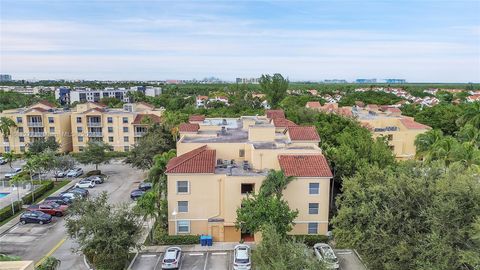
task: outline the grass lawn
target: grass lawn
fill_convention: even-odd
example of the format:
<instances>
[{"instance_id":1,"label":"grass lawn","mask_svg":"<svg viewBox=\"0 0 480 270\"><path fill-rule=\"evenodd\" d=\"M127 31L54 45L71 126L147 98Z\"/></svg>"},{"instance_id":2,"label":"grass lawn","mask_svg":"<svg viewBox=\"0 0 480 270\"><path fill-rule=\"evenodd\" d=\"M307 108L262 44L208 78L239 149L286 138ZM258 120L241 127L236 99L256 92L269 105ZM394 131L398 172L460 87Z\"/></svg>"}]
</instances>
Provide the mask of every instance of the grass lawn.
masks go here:
<instances>
[{"instance_id":1,"label":"grass lawn","mask_svg":"<svg viewBox=\"0 0 480 270\"><path fill-rule=\"evenodd\" d=\"M35 200L34 204L39 202L52 194L70 182L70 180L64 180L60 181L54 182L54 187L50 190L45 193L40 197ZM16 213L12 216L1 222L0 221L0 226L2 226L19 215L19 214L23 212L24 211L22 208L22 210Z\"/></svg>"}]
</instances>

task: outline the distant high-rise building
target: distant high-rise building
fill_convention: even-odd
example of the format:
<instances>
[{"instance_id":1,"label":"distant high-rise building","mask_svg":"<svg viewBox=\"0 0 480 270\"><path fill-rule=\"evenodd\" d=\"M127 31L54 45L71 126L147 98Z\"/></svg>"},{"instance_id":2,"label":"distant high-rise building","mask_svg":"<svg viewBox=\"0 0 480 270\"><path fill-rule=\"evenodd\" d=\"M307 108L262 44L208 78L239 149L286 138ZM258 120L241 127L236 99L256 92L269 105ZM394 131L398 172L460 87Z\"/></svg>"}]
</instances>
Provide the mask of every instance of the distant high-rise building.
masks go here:
<instances>
[{"instance_id":1,"label":"distant high-rise building","mask_svg":"<svg viewBox=\"0 0 480 270\"><path fill-rule=\"evenodd\" d=\"M0 82L8 82L12 81L12 79L11 75L7 74L0 74Z\"/></svg>"},{"instance_id":2,"label":"distant high-rise building","mask_svg":"<svg viewBox=\"0 0 480 270\"><path fill-rule=\"evenodd\" d=\"M406 80L404 79L385 79L385 82L391 84L401 84L406 83Z\"/></svg>"},{"instance_id":3,"label":"distant high-rise building","mask_svg":"<svg viewBox=\"0 0 480 270\"><path fill-rule=\"evenodd\" d=\"M374 78L372 79L356 79L356 83L362 84L371 83L376 83L377 81L378 80Z\"/></svg>"},{"instance_id":4,"label":"distant high-rise building","mask_svg":"<svg viewBox=\"0 0 480 270\"><path fill-rule=\"evenodd\" d=\"M236 83L241 84L259 84L260 82L260 78L236 78Z\"/></svg>"}]
</instances>

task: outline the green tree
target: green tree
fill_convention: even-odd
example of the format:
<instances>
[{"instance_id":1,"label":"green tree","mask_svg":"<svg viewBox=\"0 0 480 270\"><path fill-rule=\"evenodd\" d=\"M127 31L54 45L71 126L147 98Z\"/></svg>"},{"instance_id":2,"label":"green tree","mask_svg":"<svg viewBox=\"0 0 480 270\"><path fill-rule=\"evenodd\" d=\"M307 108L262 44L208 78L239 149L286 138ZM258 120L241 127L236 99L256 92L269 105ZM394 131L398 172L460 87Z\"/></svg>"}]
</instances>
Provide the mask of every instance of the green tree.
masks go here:
<instances>
[{"instance_id":1,"label":"green tree","mask_svg":"<svg viewBox=\"0 0 480 270\"><path fill-rule=\"evenodd\" d=\"M10 168L13 169L12 164L12 162L16 160L17 158L15 154L14 155L14 151L8 151L10 152L6 152L2 154L3 159L8 163Z\"/></svg>"},{"instance_id":2,"label":"green tree","mask_svg":"<svg viewBox=\"0 0 480 270\"><path fill-rule=\"evenodd\" d=\"M262 75L260 79L260 85L263 91L266 95L269 103L272 108L277 108L278 104L286 97L289 81L280 74L277 73L272 76L267 74Z\"/></svg>"},{"instance_id":3,"label":"green tree","mask_svg":"<svg viewBox=\"0 0 480 270\"><path fill-rule=\"evenodd\" d=\"M11 119L6 117L0 117L0 131L3 135L5 137L9 137L11 133L11 128L17 126L15 122Z\"/></svg>"},{"instance_id":4,"label":"green tree","mask_svg":"<svg viewBox=\"0 0 480 270\"><path fill-rule=\"evenodd\" d=\"M40 265L35 268L37 270L57 270L60 265L61 261L53 257L47 257Z\"/></svg>"},{"instance_id":5,"label":"green tree","mask_svg":"<svg viewBox=\"0 0 480 270\"><path fill-rule=\"evenodd\" d=\"M443 139L443 133L441 130L437 129L433 129L418 135L417 136L414 143L416 147L416 153L417 157L419 157L424 158L429 152L434 144Z\"/></svg>"},{"instance_id":6,"label":"green tree","mask_svg":"<svg viewBox=\"0 0 480 270\"><path fill-rule=\"evenodd\" d=\"M56 151L59 149L60 145L53 136L49 136L46 140L42 138L43 139L36 140L28 144L28 151L32 154L37 154L43 152L47 150Z\"/></svg>"},{"instance_id":7,"label":"green tree","mask_svg":"<svg viewBox=\"0 0 480 270\"><path fill-rule=\"evenodd\" d=\"M120 108L123 106L123 102L121 100L114 97L104 97L99 100L99 104L100 103L107 106L111 108Z\"/></svg>"},{"instance_id":8,"label":"green tree","mask_svg":"<svg viewBox=\"0 0 480 270\"><path fill-rule=\"evenodd\" d=\"M59 156L55 156L52 163L52 170L55 176L55 180L57 181L58 180L57 175L58 173L67 171L74 168L75 166L75 160L69 155L61 155Z\"/></svg>"},{"instance_id":9,"label":"green tree","mask_svg":"<svg viewBox=\"0 0 480 270\"><path fill-rule=\"evenodd\" d=\"M274 195L280 198L282 197L282 193L290 182L293 181L294 177L290 176L289 177L285 176L284 172L283 171L279 171L271 170L264 181L263 182L259 192L260 197L261 196L270 196Z\"/></svg>"},{"instance_id":10,"label":"green tree","mask_svg":"<svg viewBox=\"0 0 480 270\"><path fill-rule=\"evenodd\" d=\"M476 128L480 129L480 102L474 102L470 104L468 104L465 108L464 106L463 115L458 119L457 123L459 126L463 126L468 123L472 125Z\"/></svg>"},{"instance_id":11,"label":"green tree","mask_svg":"<svg viewBox=\"0 0 480 270\"><path fill-rule=\"evenodd\" d=\"M80 163L85 164L94 164L97 171L100 164L106 164L110 161L111 157L108 156L107 152L111 150L111 146L101 141L89 141L86 148L81 152L77 155L77 159Z\"/></svg>"},{"instance_id":12,"label":"green tree","mask_svg":"<svg viewBox=\"0 0 480 270\"><path fill-rule=\"evenodd\" d=\"M116 207L109 205L107 201L107 194L104 192L96 197L77 201L69 207L69 215L65 217L68 236L76 241L79 249L97 269L112 270L125 269L129 262L129 253L131 249L139 247L137 243L141 230L141 222L133 211L126 205L120 205Z\"/></svg>"},{"instance_id":13,"label":"green tree","mask_svg":"<svg viewBox=\"0 0 480 270\"><path fill-rule=\"evenodd\" d=\"M476 128L471 124L467 124L461 128L457 134L457 138L462 142L469 142L473 144L478 148L480 147L480 129Z\"/></svg>"},{"instance_id":14,"label":"green tree","mask_svg":"<svg viewBox=\"0 0 480 270\"><path fill-rule=\"evenodd\" d=\"M435 106L423 108L419 113L415 115L415 121L429 126L435 129L440 129L446 135L454 135L459 129L457 121L463 113L462 107L450 104L440 104Z\"/></svg>"}]
</instances>

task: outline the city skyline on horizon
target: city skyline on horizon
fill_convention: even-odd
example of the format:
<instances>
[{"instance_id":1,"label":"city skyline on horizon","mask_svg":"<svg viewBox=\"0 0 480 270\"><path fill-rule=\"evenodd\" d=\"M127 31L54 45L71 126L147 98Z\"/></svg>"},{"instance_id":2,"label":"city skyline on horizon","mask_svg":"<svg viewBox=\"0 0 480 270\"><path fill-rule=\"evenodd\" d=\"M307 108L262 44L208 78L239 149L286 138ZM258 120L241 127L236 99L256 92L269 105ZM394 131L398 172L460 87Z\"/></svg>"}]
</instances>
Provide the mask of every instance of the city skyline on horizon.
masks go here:
<instances>
[{"instance_id":1,"label":"city skyline on horizon","mask_svg":"<svg viewBox=\"0 0 480 270\"><path fill-rule=\"evenodd\" d=\"M201 3L193 1L67 1L58 0L42 3L31 0L21 1L5 0L0 3L0 73L11 74L15 79L118 80L154 80L202 78L212 76L234 81L237 77L257 77L261 74L281 73L292 81L317 81L327 79L342 79L353 81L358 78L400 78L419 83L436 82L455 83L480 82L480 10L480 2L468 0L452 2L423 0L419 1L405 0L401 1L371 0L360 3L348 0L338 1L325 0L321 2L303 1L292 3L288 1L242 1L233 3L226 1L210 1Z\"/></svg>"}]
</instances>

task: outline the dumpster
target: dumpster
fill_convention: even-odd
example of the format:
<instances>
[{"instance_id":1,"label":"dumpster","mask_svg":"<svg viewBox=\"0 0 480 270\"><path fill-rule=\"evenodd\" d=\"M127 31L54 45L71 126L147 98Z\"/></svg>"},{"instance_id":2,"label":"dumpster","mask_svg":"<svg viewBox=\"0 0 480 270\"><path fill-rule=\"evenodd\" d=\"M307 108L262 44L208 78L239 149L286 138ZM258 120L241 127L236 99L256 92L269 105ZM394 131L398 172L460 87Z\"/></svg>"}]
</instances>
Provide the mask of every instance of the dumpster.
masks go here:
<instances>
[{"instance_id":1,"label":"dumpster","mask_svg":"<svg viewBox=\"0 0 480 270\"><path fill-rule=\"evenodd\" d=\"M209 235L210 236L206 236L206 242L207 246L212 246L213 244L213 237Z\"/></svg>"},{"instance_id":2,"label":"dumpster","mask_svg":"<svg viewBox=\"0 0 480 270\"><path fill-rule=\"evenodd\" d=\"M207 246L207 236L203 235L201 235L200 238L200 242L201 246Z\"/></svg>"}]
</instances>

